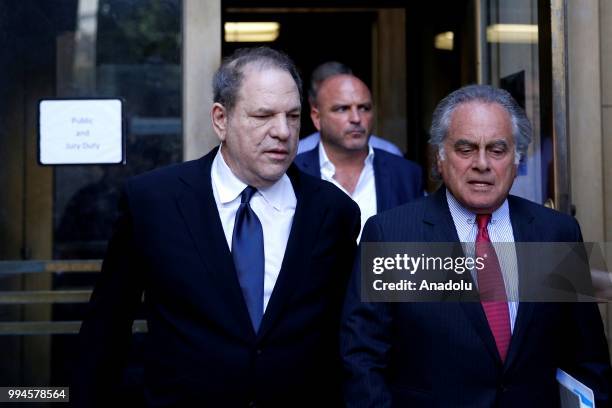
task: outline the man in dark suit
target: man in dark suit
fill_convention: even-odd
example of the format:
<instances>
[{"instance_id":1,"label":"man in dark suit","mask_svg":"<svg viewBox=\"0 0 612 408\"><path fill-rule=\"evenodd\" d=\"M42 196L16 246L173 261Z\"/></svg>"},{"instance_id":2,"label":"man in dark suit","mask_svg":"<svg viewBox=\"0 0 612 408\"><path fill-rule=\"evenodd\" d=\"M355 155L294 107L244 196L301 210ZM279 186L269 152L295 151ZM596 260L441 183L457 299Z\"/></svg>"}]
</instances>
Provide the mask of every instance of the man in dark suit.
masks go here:
<instances>
[{"instance_id":1,"label":"man in dark suit","mask_svg":"<svg viewBox=\"0 0 612 408\"><path fill-rule=\"evenodd\" d=\"M520 286L521 259L519 251L514 257L496 248L484 256L484 268L472 271L468 279L476 285L481 298L470 302L367 302L361 300L361 273L358 256L345 303L341 335L341 351L346 370L345 399L349 407L405 407L538 407L559 406L559 390L555 378L558 367L565 370L594 390L598 406L609 406L611 373L607 345L596 303L538 303L523 301L516 295ZM437 148L437 169L445 185L432 195L378 215L369 220L363 232L362 242L460 242L491 247L496 242L582 242L580 228L573 218L509 194L520 158L525 155L531 136L531 127L523 111L507 92L487 86L473 85L453 92L440 103L434 112L430 143ZM496 297L487 299L485 294L496 293Z\"/></svg>"},{"instance_id":2,"label":"man in dark suit","mask_svg":"<svg viewBox=\"0 0 612 408\"><path fill-rule=\"evenodd\" d=\"M127 181L121 204L121 214L81 331L81 361L72 391L77 405L111 406L130 340L134 312L143 298L148 327L144 352L144 396L147 406L298 406L340 401L340 360L337 347L340 310L355 251L355 240L360 227L358 207L339 190L290 166L295 155L300 121L300 77L288 56L268 48L242 49L224 61L213 79L214 101L210 117L222 144L201 159L153 171Z\"/></svg>"},{"instance_id":3,"label":"man in dark suit","mask_svg":"<svg viewBox=\"0 0 612 408\"><path fill-rule=\"evenodd\" d=\"M369 217L377 213L405 203L423 194L420 166L403 158L377 148L373 148L369 142L373 125L373 105L370 91L366 85L354 75L345 73L333 74L331 70L329 76L321 80L316 87L310 86L311 118L315 126L320 133L321 141L316 148L298 155L295 161L296 165L304 172L331 182L356 201L361 210L362 226Z\"/></svg>"}]
</instances>

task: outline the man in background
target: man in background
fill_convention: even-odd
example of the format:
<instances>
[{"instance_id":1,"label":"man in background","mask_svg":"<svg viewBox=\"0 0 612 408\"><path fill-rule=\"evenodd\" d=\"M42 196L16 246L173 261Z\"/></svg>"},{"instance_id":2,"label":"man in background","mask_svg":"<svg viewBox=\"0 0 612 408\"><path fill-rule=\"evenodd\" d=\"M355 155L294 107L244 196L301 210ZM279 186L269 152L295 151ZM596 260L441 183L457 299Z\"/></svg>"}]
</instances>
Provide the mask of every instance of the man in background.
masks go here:
<instances>
[{"instance_id":1,"label":"man in background","mask_svg":"<svg viewBox=\"0 0 612 408\"><path fill-rule=\"evenodd\" d=\"M347 66L339 62L331 61L319 65L312 73L308 95L309 103L311 107L314 105L318 89L320 85L323 81L331 76L344 74L349 75L353 74L351 69ZM374 147L399 156L403 156L401 151L395 144L377 136L371 135L369 143ZM316 132L301 139L298 146L298 155L316 148L320 140L320 133Z\"/></svg>"},{"instance_id":2,"label":"man in background","mask_svg":"<svg viewBox=\"0 0 612 408\"><path fill-rule=\"evenodd\" d=\"M369 89L360 79L351 74L336 74L328 77L317 86L312 93L311 106L311 119L322 137L316 149L297 155L295 164L304 172L331 182L353 199L360 206L362 226L369 217L379 212L398 206L423 195L422 182L422 172L420 166L401 157L375 147L370 143L374 117L372 97Z\"/></svg>"}]
</instances>

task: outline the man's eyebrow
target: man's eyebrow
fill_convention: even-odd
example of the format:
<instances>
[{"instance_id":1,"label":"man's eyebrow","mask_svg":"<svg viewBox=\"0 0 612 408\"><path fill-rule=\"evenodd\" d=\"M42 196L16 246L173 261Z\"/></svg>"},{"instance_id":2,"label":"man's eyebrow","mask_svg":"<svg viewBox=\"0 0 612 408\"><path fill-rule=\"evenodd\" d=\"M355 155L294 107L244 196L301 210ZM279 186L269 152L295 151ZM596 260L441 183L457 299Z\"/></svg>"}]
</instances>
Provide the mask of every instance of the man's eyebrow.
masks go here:
<instances>
[{"instance_id":1,"label":"man's eyebrow","mask_svg":"<svg viewBox=\"0 0 612 408\"><path fill-rule=\"evenodd\" d=\"M251 112L252 115L273 115L277 113L279 113L278 112L272 109L266 108L258 108ZM296 106L286 111L292 113L297 112L301 112L301 108L300 106Z\"/></svg>"},{"instance_id":2,"label":"man's eyebrow","mask_svg":"<svg viewBox=\"0 0 612 408\"><path fill-rule=\"evenodd\" d=\"M507 148L508 146L508 144L506 140L500 139L499 140L495 140L487 144L487 147L502 147Z\"/></svg>"},{"instance_id":3,"label":"man's eyebrow","mask_svg":"<svg viewBox=\"0 0 612 408\"><path fill-rule=\"evenodd\" d=\"M508 143L507 141L502 139L498 139L487 143L486 147L508 147ZM455 147L466 146L478 146L479 144L475 142L467 140L468 139L458 139L454 144Z\"/></svg>"},{"instance_id":4,"label":"man's eyebrow","mask_svg":"<svg viewBox=\"0 0 612 408\"><path fill-rule=\"evenodd\" d=\"M339 103L337 104L333 104L331 107L331 109L336 109L344 107L347 107L351 105L347 103Z\"/></svg>"},{"instance_id":5,"label":"man's eyebrow","mask_svg":"<svg viewBox=\"0 0 612 408\"><path fill-rule=\"evenodd\" d=\"M274 113L274 111L270 109L266 108L258 108L251 112L252 114L269 115Z\"/></svg>"},{"instance_id":6,"label":"man's eyebrow","mask_svg":"<svg viewBox=\"0 0 612 408\"><path fill-rule=\"evenodd\" d=\"M458 139L454 144L455 147L466 146L477 146L478 144L474 142L470 141L466 139Z\"/></svg>"}]
</instances>

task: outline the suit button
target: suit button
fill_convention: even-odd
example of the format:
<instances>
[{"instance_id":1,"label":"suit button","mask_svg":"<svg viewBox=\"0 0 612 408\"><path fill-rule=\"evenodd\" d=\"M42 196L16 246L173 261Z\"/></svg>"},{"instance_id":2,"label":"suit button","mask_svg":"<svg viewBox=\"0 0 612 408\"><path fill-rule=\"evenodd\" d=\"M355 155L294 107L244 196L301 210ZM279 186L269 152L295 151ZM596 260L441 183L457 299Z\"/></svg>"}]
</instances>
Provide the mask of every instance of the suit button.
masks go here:
<instances>
[{"instance_id":1,"label":"suit button","mask_svg":"<svg viewBox=\"0 0 612 408\"><path fill-rule=\"evenodd\" d=\"M261 355L262 353L262 349L257 349L256 352L257 355Z\"/></svg>"},{"instance_id":2,"label":"suit button","mask_svg":"<svg viewBox=\"0 0 612 408\"><path fill-rule=\"evenodd\" d=\"M251 408L256 408L257 406L256 402L252 401L251 400L248 404L248 407Z\"/></svg>"}]
</instances>

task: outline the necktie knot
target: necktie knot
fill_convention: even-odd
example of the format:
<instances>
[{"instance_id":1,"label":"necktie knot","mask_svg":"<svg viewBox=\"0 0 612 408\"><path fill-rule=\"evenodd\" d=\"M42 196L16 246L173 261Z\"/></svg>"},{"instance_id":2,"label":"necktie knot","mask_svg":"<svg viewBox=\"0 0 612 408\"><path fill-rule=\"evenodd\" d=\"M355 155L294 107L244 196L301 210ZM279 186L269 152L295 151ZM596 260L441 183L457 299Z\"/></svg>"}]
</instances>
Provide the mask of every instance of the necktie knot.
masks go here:
<instances>
[{"instance_id":1,"label":"necktie knot","mask_svg":"<svg viewBox=\"0 0 612 408\"><path fill-rule=\"evenodd\" d=\"M487 227L491 219L491 214L478 214L476 217L476 221L478 228L478 233L476 238L476 242L490 242L490 240Z\"/></svg>"},{"instance_id":2,"label":"necktie knot","mask_svg":"<svg viewBox=\"0 0 612 408\"><path fill-rule=\"evenodd\" d=\"M476 216L476 220L478 227L479 230L486 229L491 219L491 214L479 214Z\"/></svg>"},{"instance_id":3,"label":"necktie knot","mask_svg":"<svg viewBox=\"0 0 612 408\"><path fill-rule=\"evenodd\" d=\"M241 196L241 204L245 204L249 203L254 194L258 191L257 190L256 188L249 185L242 191Z\"/></svg>"}]
</instances>

